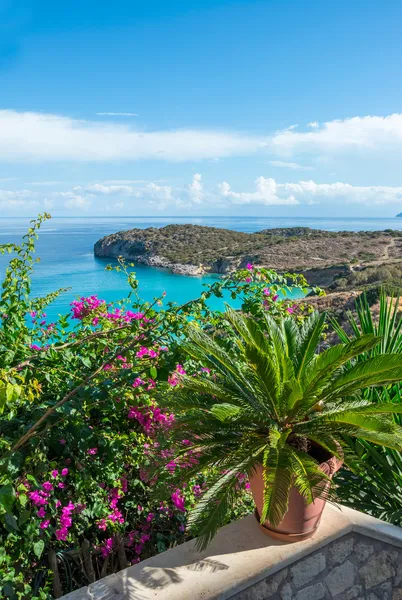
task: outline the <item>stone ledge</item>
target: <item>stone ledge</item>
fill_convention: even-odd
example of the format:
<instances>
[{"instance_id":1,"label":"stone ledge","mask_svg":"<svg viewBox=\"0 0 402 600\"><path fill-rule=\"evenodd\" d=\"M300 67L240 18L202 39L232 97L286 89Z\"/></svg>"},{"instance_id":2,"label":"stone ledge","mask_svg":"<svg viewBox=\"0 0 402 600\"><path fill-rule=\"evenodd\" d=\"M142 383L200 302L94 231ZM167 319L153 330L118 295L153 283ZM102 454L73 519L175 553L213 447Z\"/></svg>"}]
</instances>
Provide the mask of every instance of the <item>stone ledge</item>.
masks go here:
<instances>
[{"instance_id":1,"label":"stone ledge","mask_svg":"<svg viewBox=\"0 0 402 600\"><path fill-rule=\"evenodd\" d=\"M326 505L319 530L312 538L298 543L288 544L272 540L261 531L252 515L223 527L206 551L199 553L195 550L193 541L188 542L103 579L63 597L62 600L176 600L180 599L203 600L227 600L243 591L339 538L353 532L402 548L402 529L345 507Z\"/></svg>"}]
</instances>

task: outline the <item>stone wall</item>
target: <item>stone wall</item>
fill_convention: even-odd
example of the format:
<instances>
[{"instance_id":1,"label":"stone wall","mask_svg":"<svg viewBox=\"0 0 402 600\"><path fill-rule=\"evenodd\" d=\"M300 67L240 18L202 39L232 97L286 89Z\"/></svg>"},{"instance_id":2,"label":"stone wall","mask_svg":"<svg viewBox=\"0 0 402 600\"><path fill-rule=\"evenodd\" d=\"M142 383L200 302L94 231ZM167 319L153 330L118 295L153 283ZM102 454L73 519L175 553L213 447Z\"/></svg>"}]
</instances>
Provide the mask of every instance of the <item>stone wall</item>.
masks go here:
<instances>
[{"instance_id":1,"label":"stone wall","mask_svg":"<svg viewBox=\"0 0 402 600\"><path fill-rule=\"evenodd\" d=\"M268 578L231 597L231 600L397 600L402 600L402 549L353 532L326 546Z\"/></svg>"}]
</instances>

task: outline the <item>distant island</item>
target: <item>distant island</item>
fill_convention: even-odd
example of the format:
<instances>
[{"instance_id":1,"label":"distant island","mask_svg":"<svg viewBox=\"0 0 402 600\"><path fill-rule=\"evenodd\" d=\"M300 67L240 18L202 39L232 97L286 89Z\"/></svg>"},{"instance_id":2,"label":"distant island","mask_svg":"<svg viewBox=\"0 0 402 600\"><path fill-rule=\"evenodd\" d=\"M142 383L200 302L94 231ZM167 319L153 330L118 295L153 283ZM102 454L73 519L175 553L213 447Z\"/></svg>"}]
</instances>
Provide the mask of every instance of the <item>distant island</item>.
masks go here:
<instances>
[{"instance_id":1,"label":"distant island","mask_svg":"<svg viewBox=\"0 0 402 600\"><path fill-rule=\"evenodd\" d=\"M396 217L402 217L402 212L398 214L397 213Z\"/></svg>"},{"instance_id":2,"label":"distant island","mask_svg":"<svg viewBox=\"0 0 402 600\"><path fill-rule=\"evenodd\" d=\"M251 234L219 228L193 225L170 225L160 228L134 229L113 234L100 239L94 246L94 252L96 257L115 258L122 256L135 262L151 266L168 268L175 273L194 276L209 273L225 274L245 266L250 262L256 265L274 269L280 272L290 272L303 273L310 284L326 287L330 291L347 291L387 283L402 287L402 232L390 230L371 232L331 232L300 227L269 229Z\"/></svg>"}]
</instances>

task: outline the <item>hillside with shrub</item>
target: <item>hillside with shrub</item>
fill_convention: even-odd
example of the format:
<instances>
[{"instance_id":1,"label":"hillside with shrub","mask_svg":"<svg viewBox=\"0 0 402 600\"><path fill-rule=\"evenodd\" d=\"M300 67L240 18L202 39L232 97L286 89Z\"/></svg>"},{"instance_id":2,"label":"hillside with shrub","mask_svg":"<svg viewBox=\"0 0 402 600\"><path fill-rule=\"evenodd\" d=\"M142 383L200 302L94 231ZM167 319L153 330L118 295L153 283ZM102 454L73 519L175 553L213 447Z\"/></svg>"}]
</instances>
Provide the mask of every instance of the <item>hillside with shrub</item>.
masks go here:
<instances>
[{"instance_id":1,"label":"hillside with shrub","mask_svg":"<svg viewBox=\"0 0 402 600\"><path fill-rule=\"evenodd\" d=\"M303 273L310 283L341 290L387 282L399 283L399 274L402 261L402 232L388 230L379 232L331 232L300 227L292 228L268 229L252 234L218 228L193 225L169 225L161 228L135 229L120 232L104 237L95 244L94 252L97 257L115 258L119 256L144 264L169 268L175 272L192 275L196 275L208 272L224 274L243 268L250 262L259 266L283 272L291 271Z\"/></svg>"}]
</instances>

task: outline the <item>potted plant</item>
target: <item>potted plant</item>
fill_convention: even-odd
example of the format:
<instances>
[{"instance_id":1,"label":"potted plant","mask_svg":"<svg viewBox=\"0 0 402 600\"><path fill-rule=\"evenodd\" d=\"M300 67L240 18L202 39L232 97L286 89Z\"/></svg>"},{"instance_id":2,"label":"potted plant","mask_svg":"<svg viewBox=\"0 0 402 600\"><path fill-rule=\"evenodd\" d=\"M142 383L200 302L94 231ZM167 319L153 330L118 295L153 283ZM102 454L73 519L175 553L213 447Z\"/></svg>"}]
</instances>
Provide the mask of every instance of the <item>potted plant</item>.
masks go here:
<instances>
[{"instance_id":1,"label":"potted plant","mask_svg":"<svg viewBox=\"0 0 402 600\"><path fill-rule=\"evenodd\" d=\"M344 436L358 438L400 450L402 446L402 428L396 424L393 413L402 413L402 403L374 403L362 393L367 388L402 380L402 356L398 354L385 354L362 361L355 360L358 356L376 346L382 338L372 335L364 335L348 343L339 344L318 353L325 325L325 314L313 313L300 325L291 317L276 321L268 315L257 321L227 307L226 316L229 335L218 341L195 326L190 327L189 340L182 346L185 353L205 368L198 376L179 374L180 384L169 397L169 406L177 415L173 435L177 441L186 441L175 457L178 461L188 452L197 457L196 465L187 474L206 469L211 474L212 484L189 515L189 527L196 526L199 548L205 547L225 519L229 506L234 502L240 474L248 474L260 524L267 533L288 541L295 541L312 535L318 526L326 500L331 496L331 479L344 460Z\"/></svg>"}]
</instances>

